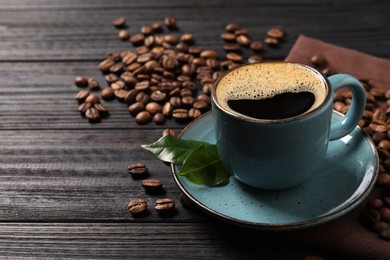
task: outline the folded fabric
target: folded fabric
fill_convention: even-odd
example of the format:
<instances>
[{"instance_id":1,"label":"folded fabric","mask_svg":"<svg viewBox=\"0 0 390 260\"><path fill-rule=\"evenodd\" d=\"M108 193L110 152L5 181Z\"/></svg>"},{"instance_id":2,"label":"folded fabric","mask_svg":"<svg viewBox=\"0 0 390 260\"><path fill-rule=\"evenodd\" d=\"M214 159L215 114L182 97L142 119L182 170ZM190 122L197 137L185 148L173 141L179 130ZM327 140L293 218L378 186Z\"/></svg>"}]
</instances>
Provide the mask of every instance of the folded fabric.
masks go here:
<instances>
[{"instance_id":1,"label":"folded fabric","mask_svg":"<svg viewBox=\"0 0 390 260\"><path fill-rule=\"evenodd\" d=\"M303 230L287 232L280 235L301 243L325 250L336 255L341 255L358 259L390 259L390 241L381 240L376 233L372 232L366 227L359 222L359 216L365 203L364 201L361 205L346 215L336 220L317 227ZM383 88L390 89L390 60L383 59L345 48L326 43L318 40L301 35L296 42L285 60L289 62L293 62L311 65L311 59L313 55L321 54L325 56L328 66L338 73L344 73L353 75L359 79L364 79L374 86ZM378 195L380 190L376 188L372 192L369 197L374 197Z\"/></svg>"}]
</instances>

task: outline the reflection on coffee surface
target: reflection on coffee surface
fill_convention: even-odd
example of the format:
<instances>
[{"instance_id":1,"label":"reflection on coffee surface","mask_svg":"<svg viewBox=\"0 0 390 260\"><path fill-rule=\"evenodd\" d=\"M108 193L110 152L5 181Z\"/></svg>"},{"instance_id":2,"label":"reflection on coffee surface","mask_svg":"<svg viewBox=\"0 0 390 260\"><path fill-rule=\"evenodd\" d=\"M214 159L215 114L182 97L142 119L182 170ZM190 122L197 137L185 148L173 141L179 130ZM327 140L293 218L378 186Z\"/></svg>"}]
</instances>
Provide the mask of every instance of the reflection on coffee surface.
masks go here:
<instances>
[{"instance_id":1,"label":"reflection on coffee surface","mask_svg":"<svg viewBox=\"0 0 390 260\"><path fill-rule=\"evenodd\" d=\"M320 105L324 100L327 94L327 84L318 73L304 66L299 66L287 63L260 63L255 66L242 66L233 70L223 77L218 83L216 87L216 100L221 107L233 113L239 113L249 117L261 119L280 119L292 117L312 111Z\"/></svg>"}]
</instances>

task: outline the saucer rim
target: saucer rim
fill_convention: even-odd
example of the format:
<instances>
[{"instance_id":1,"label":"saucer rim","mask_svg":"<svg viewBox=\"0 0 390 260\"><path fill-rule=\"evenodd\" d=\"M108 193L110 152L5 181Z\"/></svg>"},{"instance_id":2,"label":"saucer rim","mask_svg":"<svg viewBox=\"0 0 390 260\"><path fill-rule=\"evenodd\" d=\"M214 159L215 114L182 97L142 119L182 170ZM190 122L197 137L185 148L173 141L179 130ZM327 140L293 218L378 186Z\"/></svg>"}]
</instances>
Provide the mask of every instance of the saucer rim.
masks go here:
<instances>
[{"instance_id":1,"label":"saucer rim","mask_svg":"<svg viewBox=\"0 0 390 260\"><path fill-rule=\"evenodd\" d=\"M182 192L205 213L224 221L236 225L264 230L270 230L275 231L303 229L323 224L336 219L346 214L351 211L364 201L373 189L375 185L379 169L379 156L375 145L369 135L358 126L356 126L353 131L357 130L361 133L365 140L368 141L369 146L375 158L373 176L364 191L363 191L354 198L355 192L359 189L360 185L355 189L352 195L331 209L326 213L305 220L286 223L279 223L253 222L234 217L229 216L209 207L196 199L182 184L180 179L176 172L175 164L171 163L171 172L176 183ZM181 132L178 136L180 138L191 128L200 121L208 117L212 117L212 112L209 111L189 123ZM336 211L332 210L343 204L350 199L352 201L346 204ZM333 110L333 114L336 114L342 117L346 116L338 111ZM234 179L234 176L229 177Z\"/></svg>"}]
</instances>

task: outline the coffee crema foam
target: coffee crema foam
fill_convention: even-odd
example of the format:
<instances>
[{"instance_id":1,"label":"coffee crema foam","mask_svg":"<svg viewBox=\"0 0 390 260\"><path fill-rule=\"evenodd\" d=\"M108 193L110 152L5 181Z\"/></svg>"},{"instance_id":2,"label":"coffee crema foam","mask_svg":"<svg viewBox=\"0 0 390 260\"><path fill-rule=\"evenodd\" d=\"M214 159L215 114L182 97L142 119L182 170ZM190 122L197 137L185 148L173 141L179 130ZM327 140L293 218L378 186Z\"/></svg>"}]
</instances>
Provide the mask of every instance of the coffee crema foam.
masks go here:
<instances>
[{"instance_id":1,"label":"coffee crema foam","mask_svg":"<svg viewBox=\"0 0 390 260\"><path fill-rule=\"evenodd\" d=\"M298 64L282 63L261 63L242 66L234 69L223 76L217 84L215 92L217 101L221 107L228 111L232 111L227 102L230 100L249 99L256 100L270 98L283 93L295 93L307 91L313 93L315 100L313 104L304 114L313 110L322 104L327 94L327 84L319 74L312 70L304 66Z\"/></svg>"}]
</instances>

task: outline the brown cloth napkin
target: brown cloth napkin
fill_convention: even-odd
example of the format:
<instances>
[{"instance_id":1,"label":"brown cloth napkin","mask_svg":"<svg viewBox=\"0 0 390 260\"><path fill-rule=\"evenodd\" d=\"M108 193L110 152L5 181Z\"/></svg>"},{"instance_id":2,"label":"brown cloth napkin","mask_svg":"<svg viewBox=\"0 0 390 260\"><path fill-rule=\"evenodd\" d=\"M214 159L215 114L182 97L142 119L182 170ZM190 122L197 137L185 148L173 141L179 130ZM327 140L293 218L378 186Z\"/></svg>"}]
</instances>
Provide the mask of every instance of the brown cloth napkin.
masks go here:
<instances>
[{"instance_id":1,"label":"brown cloth napkin","mask_svg":"<svg viewBox=\"0 0 390 260\"><path fill-rule=\"evenodd\" d=\"M364 201L361 205L346 215L329 223L317 227L304 230L287 232L282 235L282 236L304 244L328 251L336 255L340 255L357 259L390 259L390 241L381 240L376 233L369 231L369 229L361 224L358 219L360 213L365 205ZM373 86L388 89L390 88L390 60L383 59L352 50L330 44L311 38L301 35L296 42L285 60L290 62L294 62L311 65L311 57L316 54L323 54L326 58L328 65L338 73L344 73L353 75L358 78L368 80ZM375 187L369 197L373 197L381 192Z\"/></svg>"}]
</instances>

